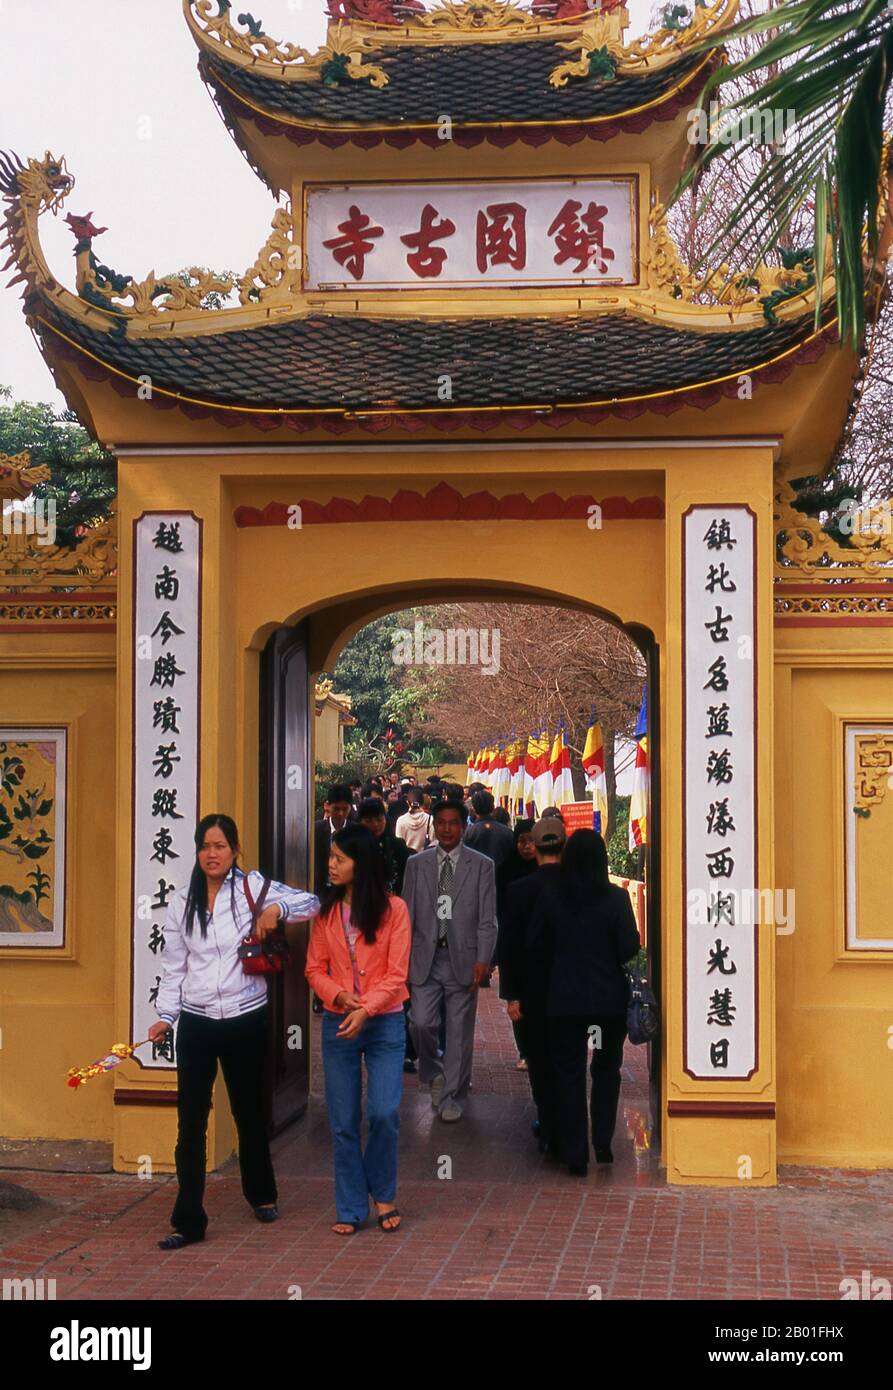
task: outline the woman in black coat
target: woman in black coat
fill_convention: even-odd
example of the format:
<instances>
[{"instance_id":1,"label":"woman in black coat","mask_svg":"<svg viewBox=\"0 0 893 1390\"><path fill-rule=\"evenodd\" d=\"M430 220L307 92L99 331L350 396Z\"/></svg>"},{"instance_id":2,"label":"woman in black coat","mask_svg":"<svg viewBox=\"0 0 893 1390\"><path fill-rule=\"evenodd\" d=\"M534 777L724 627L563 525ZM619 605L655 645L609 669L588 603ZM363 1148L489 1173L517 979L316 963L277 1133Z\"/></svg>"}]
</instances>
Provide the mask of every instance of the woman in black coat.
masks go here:
<instances>
[{"instance_id":1,"label":"woman in black coat","mask_svg":"<svg viewBox=\"0 0 893 1390\"><path fill-rule=\"evenodd\" d=\"M595 831L579 830L570 836L562 857L560 891L543 898L537 910L536 932L548 940L551 959L547 1001L549 1051L554 1081L558 1135L563 1157L572 1173L585 1176L588 1165L589 1141L586 1107L586 1062L591 1039L591 1087L590 1110L592 1141L599 1163L613 1162L611 1147L619 1100L629 985L621 967L639 952L640 940L631 904L626 891L610 883L605 842Z\"/></svg>"}]
</instances>

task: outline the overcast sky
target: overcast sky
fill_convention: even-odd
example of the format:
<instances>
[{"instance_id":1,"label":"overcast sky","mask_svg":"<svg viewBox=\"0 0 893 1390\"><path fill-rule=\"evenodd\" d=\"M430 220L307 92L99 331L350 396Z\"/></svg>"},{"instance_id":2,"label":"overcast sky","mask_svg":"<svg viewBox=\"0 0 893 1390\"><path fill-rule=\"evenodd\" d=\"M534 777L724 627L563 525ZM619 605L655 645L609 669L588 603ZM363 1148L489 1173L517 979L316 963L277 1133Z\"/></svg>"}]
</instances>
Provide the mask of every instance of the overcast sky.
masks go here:
<instances>
[{"instance_id":1,"label":"overcast sky","mask_svg":"<svg viewBox=\"0 0 893 1390\"><path fill-rule=\"evenodd\" d=\"M15 150L24 161L47 150L64 157L78 183L59 218L41 218L41 237L52 271L63 284L74 290L73 238L63 215L93 212L96 225L109 228L94 246L101 261L141 281L153 269L159 276L195 263L243 274L266 239L275 204L233 143L196 72L197 51L177 0L0 0L0 148ZM0 277L0 383L11 387L16 398L64 404L22 318L19 287L5 289L13 270ZM262 20L267 33L314 50L325 40L324 0L246 0L245 7ZM628 0L631 36L646 31L652 0Z\"/></svg>"}]
</instances>

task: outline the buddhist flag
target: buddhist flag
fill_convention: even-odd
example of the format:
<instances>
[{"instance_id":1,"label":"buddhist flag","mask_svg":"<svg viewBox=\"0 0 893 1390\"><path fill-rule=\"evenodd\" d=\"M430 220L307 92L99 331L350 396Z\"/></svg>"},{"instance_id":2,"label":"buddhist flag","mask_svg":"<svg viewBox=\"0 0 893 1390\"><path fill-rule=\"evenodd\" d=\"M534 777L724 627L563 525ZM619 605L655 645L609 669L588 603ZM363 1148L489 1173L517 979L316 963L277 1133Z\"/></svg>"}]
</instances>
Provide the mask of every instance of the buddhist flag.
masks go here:
<instances>
[{"instance_id":1,"label":"buddhist flag","mask_svg":"<svg viewBox=\"0 0 893 1390\"><path fill-rule=\"evenodd\" d=\"M607 829L608 817L607 787L604 743L601 724L592 719L588 729L582 759L582 765L587 778L587 785L593 796L593 824L597 833L604 835Z\"/></svg>"},{"instance_id":2,"label":"buddhist flag","mask_svg":"<svg viewBox=\"0 0 893 1390\"><path fill-rule=\"evenodd\" d=\"M556 732L552 747L549 763L549 769L553 780L552 805L559 807L574 800L573 785L569 750L567 745L565 724L562 722Z\"/></svg>"},{"instance_id":3,"label":"buddhist flag","mask_svg":"<svg viewBox=\"0 0 893 1390\"><path fill-rule=\"evenodd\" d=\"M523 740L514 738L506 750L506 759L509 776L508 802L509 808L513 815L521 814L519 807L523 799L523 781L524 773L523 760L524 744Z\"/></svg>"},{"instance_id":4,"label":"buddhist flag","mask_svg":"<svg viewBox=\"0 0 893 1390\"><path fill-rule=\"evenodd\" d=\"M523 763L523 778L521 782L521 796L525 808L529 808L532 814L534 793L534 785L538 747L538 736L533 733L529 733L527 740L526 752Z\"/></svg>"},{"instance_id":5,"label":"buddhist flag","mask_svg":"<svg viewBox=\"0 0 893 1390\"><path fill-rule=\"evenodd\" d=\"M510 777L506 761L505 742L501 740L497 748L492 768L491 789L494 800L497 804L502 804L508 801Z\"/></svg>"},{"instance_id":6,"label":"buddhist flag","mask_svg":"<svg viewBox=\"0 0 893 1390\"><path fill-rule=\"evenodd\" d=\"M482 771L481 780L487 789L492 791L493 781L493 773L495 765L497 753L495 746L488 746L485 751L484 763Z\"/></svg>"},{"instance_id":7,"label":"buddhist flag","mask_svg":"<svg viewBox=\"0 0 893 1390\"><path fill-rule=\"evenodd\" d=\"M637 743L632 793L630 807L628 845L630 852L647 843L647 812L649 783L647 737L647 686L643 698L635 731Z\"/></svg>"},{"instance_id":8,"label":"buddhist flag","mask_svg":"<svg viewBox=\"0 0 893 1390\"><path fill-rule=\"evenodd\" d=\"M540 817L543 811L554 804L554 781L550 765L550 741L546 727L537 737L537 747L534 770L533 785L533 798L537 813Z\"/></svg>"},{"instance_id":9,"label":"buddhist flag","mask_svg":"<svg viewBox=\"0 0 893 1390\"><path fill-rule=\"evenodd\" d=\"M475 780L475 766L476 754L470 753L467 758L467 765L466 786L470 786Z\"/></svg>"}]
</instances>

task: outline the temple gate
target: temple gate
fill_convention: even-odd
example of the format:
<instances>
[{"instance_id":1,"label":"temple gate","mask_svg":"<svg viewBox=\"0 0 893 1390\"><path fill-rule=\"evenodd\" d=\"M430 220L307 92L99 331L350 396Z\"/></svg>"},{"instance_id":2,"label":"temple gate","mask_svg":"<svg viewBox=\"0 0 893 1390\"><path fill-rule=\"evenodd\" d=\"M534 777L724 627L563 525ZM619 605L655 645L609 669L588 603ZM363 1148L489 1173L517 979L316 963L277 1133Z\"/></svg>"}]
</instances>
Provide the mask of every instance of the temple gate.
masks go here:
<instances>
[{"instance_id":1,"label":"temple gate","mask_svg":"<svg viewBox=\"0 0 893 1390\"><path fill-rule=\"evenodd\" d=\"M189 282L126 277L97 262L91 218L72 214L73 176L55 155L2 164L7 232L29 323L71 408L120 462L117 519L74 550L4 545L0 646L6 739L65 768L51 833L68 854L48 932L6 926L4 1134L112 1138L119 1170L170 1166L176 1125L174 1056L161 1052L73 1102L57 1084L74 1057L99 1055L115 1037L144 1037L159 969L164 900L191 860L194 819L212 809L230 810L242 829L245 858L295 883L307 880L314 680L361 625L395 608L459 598L540 600L594 611L625 628L648 657L653 768L648 917L664 1024L654 1080L663 1161L671 1183L774 1185L778 1162L874 1167L893 1162L893 1104L878 1080L891 1063L890 972L893 956L885 851L893 824L893 650L890 533L867 519L855 557L794 509L789 480L827 468L849 404L858 361L837 343L830 288L803 270L762 266L748 283L705 283L682 263L663 210L683 163L691 110L713 62L692 44L731 21L735 0L697 7L686 25L627 43L622 5L589 12L572 0L521 8L488 0L418 11L416 5L344 3L319 54L278 43L212 0L185 1L202 77L234 141L281 204L256 262L235 285L198 271ZM289 1027L310 1028L303 979L297 968L274 1001L270 1123L286 1125L307 1102L307 1050L286 1045ZM64 206L76 241L76 293L56 280L40 247L39 218ZM233 1152L233 1124L219 1089L208 1138L215 1165Z\"/></svg>"}]
</instances>

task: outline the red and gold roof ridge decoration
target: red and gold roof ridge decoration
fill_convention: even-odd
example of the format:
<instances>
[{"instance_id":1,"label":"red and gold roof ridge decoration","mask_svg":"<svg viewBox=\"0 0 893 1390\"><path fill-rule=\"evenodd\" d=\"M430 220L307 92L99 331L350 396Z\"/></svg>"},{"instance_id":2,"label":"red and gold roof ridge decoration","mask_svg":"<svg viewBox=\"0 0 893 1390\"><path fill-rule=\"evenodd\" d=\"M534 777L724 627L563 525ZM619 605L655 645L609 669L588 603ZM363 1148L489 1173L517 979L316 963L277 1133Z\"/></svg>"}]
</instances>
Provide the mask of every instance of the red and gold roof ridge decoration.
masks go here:
<instances>
[{"instance_id":1,"label":"red and gold roof ridge decoration","mask_svg":"<svg viewBox=\"0 0 893 1390\"><path fill-rule=\"evenodd\" d=\"M664 324L680 330L729 332L750 330L764 323L800 319L815 309L815 280L801 264L791 268L761 265L747 276L734 276L725 265L700 277L686 267L668 228L664 207L655 203L649 216L649 238L641 250L640 283L626 287L589 285L569 289L489 292L485 301L457 291L401 293L367 291L306 294L301 287L300 255L289 205L276 208L269 237L244 275L233 281L198 266L191 268L189 284L151 272L142 281L118 273L98 261L92 249L95 238L109 229L95 225L92 213L65 216L75 238L76 294L54 277L40 244L39 218L47 212L57 217L76 184L64 161L47 152L42 160L0 154L0 192L7 206L3 247L11 252L3 268L18 267L9 287L22 283L26 318L32 323L43 315L79 323L119 339L214 336L270 324L330 315L342 318L390 320L501 317L537 319L618 315ZM820 292L823 304L832 296L834 283L829 270ZM225 303L237 295L238 305Z\"/></svg>"},{"instance_id":2,"label":"red and gold roof ridge decoration","mask_svg":"<svg viewBox=\"0 0 893 1390\"><path fill-rule=\"evenodd\" d=\"M724 31L734 23L740 0L693 0L690 10L650 34L625 42L630 17L621 0L601 0L590 9L585 0L532 0L528 7L505 0L442 0L429 8L417 0L328 0L328 29L326 43L316 53L269 36L251 14L240 14L234 24L229 0L182 0L187 22L200 51L284 82L323 82L325 65L337 56L349 59L349 78L370 79L375 86L383 73L367 73L366 55L382 48L544 41L563 44L581 60L595 47L607 47L621 73L658 69L676 62L704 38L715 34L719 44ZM562 86L568 74L557 76L553 85Z\"/></svg>"}]
</instances>

